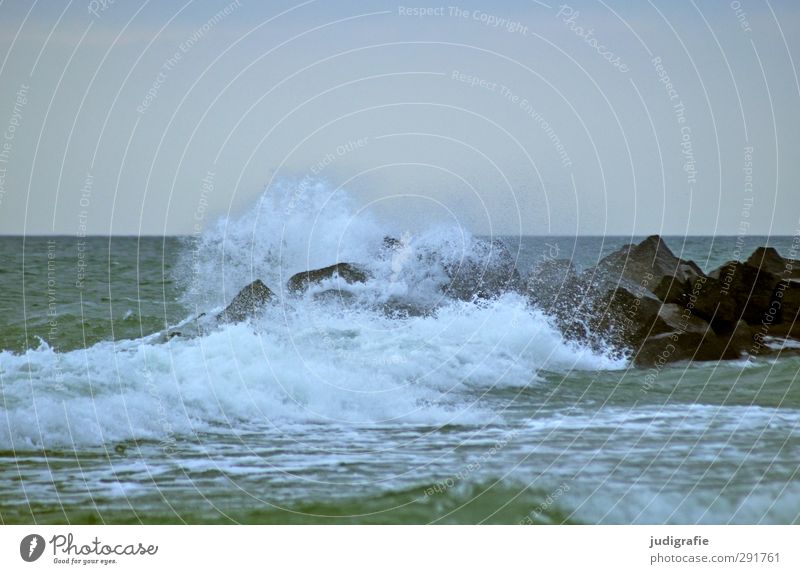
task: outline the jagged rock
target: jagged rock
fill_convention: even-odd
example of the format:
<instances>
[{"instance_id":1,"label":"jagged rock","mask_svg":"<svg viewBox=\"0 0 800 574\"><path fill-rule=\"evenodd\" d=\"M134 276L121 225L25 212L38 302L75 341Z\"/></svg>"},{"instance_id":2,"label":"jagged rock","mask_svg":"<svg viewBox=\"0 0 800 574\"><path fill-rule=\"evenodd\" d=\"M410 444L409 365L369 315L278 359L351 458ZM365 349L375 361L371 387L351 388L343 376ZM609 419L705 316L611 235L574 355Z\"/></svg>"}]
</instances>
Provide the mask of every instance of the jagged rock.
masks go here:
<instances>
[{"instance_id":1,"label":"jagged rock","mask_svg":"<svg viewBox=\"0 0 800 574\"><path fill-rule=\"evenodd\" d=\"M800 279L800 261L783 258L774 247L758 247L750 256L745 263L750 266L773 274L783 279Z\"/></svg>"},{"instance_id":2,"label":"jagged rock","mask_svg":"<svg viewBox=\"0 0 800 574\"><path fill-rule=\"evenodd\" d=\"M681 259L675 256L660 236L654 235L647 238L638 244L630 244L603 258L593 270L611 281L623 278L635 284L640 285L645 282L654 287L666 276L673 277L682 283L693 280L699 276L703 276L703 272L694 262Z\"/></svg>"},{"instance_id":3,"label":"jagged rock","mask_svg":"<svg viewBox=\"0 0 800 574\"><path fill-rule=\"evenodd\" d=\"M634 364L643 367L651 367L655 365L687 360L704 361L732 360L742 357L742 350L728 344L727 338L717 336L713 331L709 330L705 333L691 332L679 332L663 333L647 339L636 351L634 355Z\"/></svg>"},{"instance_id":4,"label":"jagged rock","mask_svg":"<svg viewBox=\"0 0 800 574\"><path fill-rule=\"evenodd\" d=\"M754 329L744 321L739 321L732 332L727 337L730 347L737 351L740 355L744 354L748 354L753 350L753 346L755 333ZM725 337L723 334L723 340Z\"/></svg>"},{"instance_id":5,"label":"jagged rock","mask_svg":"<svg viewBox=\"0 0 800 574\"><path fill-rule=\"evenodd\" d=\"M783 292L780 298L782 309L782 319L783 323L791 325L792 324L797 325L800 320L800 282L791 281L786 284L785 289L778 288Z\"/></svg>"},{"instance_id":6,"label":"jagged rock","mask_svg":"<svg viewBox=\"0 0 800 574\"><path fill-rule=\"evenodd\" d=\"M730 261L708 275L719 282L719 290L722 296L733 298L741 318L751 325L759 324L764 320L765 314L776 299L775 294L780 278L769 272L738 261ZM780 322L780 317L775 317L775 322Z\"/></svg>"},{"instance_id":7,"label":"jagged rock","mask_svg":"<svg viewBox=\"0 0 800 574\"><path fill-rule=\"evenodd\" d=\"M588 306L587 321L588 328L593 337L600 337L602 341L619 347L638 348L647 338L673 330L659 315L663 304L648 291L640 288L635 294L623 287L617 287L597 299Z\"/></svg>"},{"instance_id":8,"label":"jagged rock","mask_svg":"<svg viewBox=\"0 0 800 574\"><path fill-rule=\"evenodd\" d=\"M800 339L800 282L792 281L780 281L776 289L775 296L775 303L780 305L780 310L779 321L768 322L765 318L763 322L768 324L767 333L766 335L775 337Z\"/></svg>"},{"instance_id":9,"label":"jagged rock","mask_svg":"<svg viewBox=\"0 0 800 574\"><path fill-rule=\"evenodd\" d=\"M705 333L711 329L711 326L705 321L692 314L690 310L683 306L675 304L664 304L659 311L659 317L665 324L669 326L669 331L674 332Z\"/></svg>"},{"instance_id":10,"label":"jagged rock","mask_svg":"<svg viewBox=\"0 0 800 574\"><path fill-rule=\"evenodd\" d=\"M555 295L544 288L529 296L534 303L546 302L559 309L558 289L570 293L565 312L555 313L558 324L568 338L580 339L590 344L609 343L632 353L636 364L643 366L688 360L713 361L734 359L751 354L770 353L770 348L762 342L765 337L800 339L800 281L792 279L796 263L800 272L800 262L783 258L772 248L758 248L746 263L730 262L706 276L695 263L677 258L658 236L651 236L638 245L629 245L606 257L595 267L575 278L568 262L556 262L536 270L529 281L535 287L558 285Z\"/></svg>"},{"instance_id":11,"label":"jagged rock","mask_svg":"<svg viewBox=\"0 0 800 574\"><path fill-rule=\"evenodd\" d=\"M526 282L526 288L529 300L547 312L553 312L557 314L561 314L569 309L574 309L575 303L583 292L584 287L580 283L580 279L574 266L571 261L563 259L550 259L541 262L534 268Z\"/></svg>"},{"instance_id":12,"label":"jagged rock","mask_svg":"<svg viewBox=\"0 0 800 574\"><path fill-rule=\"evenodd\" d=\"M687 292L690 290L690 283L681 281L671 276L663 276L659 282L655 286L652 291L663 303L672 304L685 305L688 298Z\"/></svg>"},{"instance_id":13,"label":"jagged rock","mask_svg":"<svg viewBox=\"0 0 800 574\"><path fill-rule=\"evenodd\" d=\"M707 323L688 315L689 319L688 324L683 322L687 316L681 309L681 319L677 329L671 332L658 334L645 340L634 352L634 363L638 366L647 367L679 361L708 361L735 360L747 355L752 348L753 338L753 329L741 320L728 335L717 335Z\"/></svg>"},{"instance_id":14,"label":"jagged rock","mask_svg":"<svg viewBox=\"0 0 800 574\"><path fill-rule=\"evenodd\" d=\"M287 287L290 293L295 294L301 293L305 291L312 285L327 279L338 277L349 283L361 283L366 282L368 276L365 270L353 264L347 263L338 263L327 267L319 269L306 271L298 273L292 276L287 283Z\"/></svg>"},{"instance_id":15,"label":"jagged rock","mask_svg":"<svg viewBox=\"0 0 800 574\"><path fill-rule=\"evenodd\" d=\"M602 346L601 335L591 333L590 319L594 311L595 299L587 296L590 291L590 286L577 272L574 266L569 260L559 259L550 259L541 262L535 267L525 283L529 303L543 311L551 317L567 339L584 341L588 338L594 338L598 346Z\"/></svg>"},{"instance_id":16,"label":"jagged rock","mask_svg":"<svg viewBox=\"0 0 800 574\"><path fill-rule=\"evenodd\" d=\"M720 281L711 277L703 277L696 280L689 286L683 299L685 305L690 308L692 313L704 320L710 322L715 331L722 333L727 333L731 332L741 317L741 309L736 299L724 290Z\"/></svg>"},{"instance_id":17,"label":"jagged rock","mask_svg":"<svg viewBox=\"0 0 800 574\"><path fill-rule=\"evenodd\" d=\"M489 299L511 291L524 292L524 285L515 264L515 260L503 242L499 240L487 241L475 240L469 254L457 261L443 262L442 266L450 281L442 288L447 295L457 299L469 301L475 298Z\"/></svg>"},{"instance_id":18,"label":"jagged rock","mask_svg":"<svg viewBox=\"0 0 800 574\"><path fill-rule=\"evenodd\" d=\"M260 312L273 298L273 293L261 280L257 279L242 289L231 302L225 310L217 316L218 320L226 323L242 321Z\"/></svg>"}]
</instances>

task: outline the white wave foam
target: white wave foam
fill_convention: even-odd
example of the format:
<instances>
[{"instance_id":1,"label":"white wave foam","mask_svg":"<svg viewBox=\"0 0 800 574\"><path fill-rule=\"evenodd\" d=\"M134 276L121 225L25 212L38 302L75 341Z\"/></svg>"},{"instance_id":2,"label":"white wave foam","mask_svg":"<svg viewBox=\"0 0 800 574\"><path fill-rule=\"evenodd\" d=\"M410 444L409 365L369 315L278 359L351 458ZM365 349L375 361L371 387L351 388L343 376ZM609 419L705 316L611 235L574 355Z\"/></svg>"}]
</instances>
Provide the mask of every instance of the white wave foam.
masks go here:
<instances>
[{"instance_id":1,"label":"white wave foam","mask_svg":"<svg viewBox=\"0 0 800 574\"><path fill-rule=\"evenodd\" d=\"M326 421L348 424L399 422L437 425L486 422L495 415L482 411L475 390L501 386L522 386L537 382L539 370L610 369L623 367L625 363L565 341L548 319L516 293L481 303L442 300L440 266L429 255L456 259L468 254L473 237L459 229L438 229L412 237L383 226L367 214L356 214L345 194L318 184L297 195L289 185L266 192L254 209L237 220L223 221L200 239L197 250L189 248L183 268L188 304L206 310L226 304L244 284L259 277L283 297L280 303L256 321L219 327L201 336L158 342L157 338L98 344L84 350L58 354L45 345L21 355L0 352L0 378L5 420L0 419L0 449L96 444L133 438L163 440L249 424L264 425ZM292 273L342 261L356 262L368 267L373 279L353 290L359 302L354 305L315 301L312 294L292 299L279 288ZM433 314L401 318L389 318L380 305L395 296L439 303ZM387 257L382 238L389 234L400 238L401 246Z\"/></svg>"}]
</instances>

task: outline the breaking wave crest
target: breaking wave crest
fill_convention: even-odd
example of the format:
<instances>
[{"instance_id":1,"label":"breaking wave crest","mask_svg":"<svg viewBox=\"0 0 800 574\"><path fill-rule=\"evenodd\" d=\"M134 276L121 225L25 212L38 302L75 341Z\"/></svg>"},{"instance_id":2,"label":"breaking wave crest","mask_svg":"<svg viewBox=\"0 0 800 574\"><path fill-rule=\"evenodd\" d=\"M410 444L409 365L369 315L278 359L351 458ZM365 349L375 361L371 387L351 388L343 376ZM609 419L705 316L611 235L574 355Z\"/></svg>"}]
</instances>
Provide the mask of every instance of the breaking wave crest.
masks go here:
<instances>
[{"instance_id":1,"label":"breaking wave crest","mask_svg":"<svg viewBox=\"0 0 800 574\"><path fill-rule=\"evenodd\" d=\"M461 300L447 296L447 265L483 261L485 244L461 228L439 227L412 233L358 209L344 191L318 183L301 190L287 182L267 190L248 213L222 221L186 245L179 276L187 309L212 316L231 300L243 286L259 278L275 292L278 302L259 316L238 324L215 325L196 336L167 338L156 334L142 339L99 343L85 349L61 353L44 344L23 354L1 353L2 396L8 419L0 428L0 448L11 449L99 444L130 439L168 439L245 425L327 422L339 424L486 424L499 415L483 408L479 396L494 387L520 387L539 384L541 371L596 370L622 368L625 360L565 340L548 317L529 304L523 294L511 292L483 300ZM371 279L362 284L348 286L347 297L319 297L320 293L343 286L336 278L319 284L300 296L290 296L285 286L292 273L348 261L365 267ZM393 313L411 307L424 312ZM392 238L393 249L386 248L386 237Z\"/></svg>"}]
</instances>

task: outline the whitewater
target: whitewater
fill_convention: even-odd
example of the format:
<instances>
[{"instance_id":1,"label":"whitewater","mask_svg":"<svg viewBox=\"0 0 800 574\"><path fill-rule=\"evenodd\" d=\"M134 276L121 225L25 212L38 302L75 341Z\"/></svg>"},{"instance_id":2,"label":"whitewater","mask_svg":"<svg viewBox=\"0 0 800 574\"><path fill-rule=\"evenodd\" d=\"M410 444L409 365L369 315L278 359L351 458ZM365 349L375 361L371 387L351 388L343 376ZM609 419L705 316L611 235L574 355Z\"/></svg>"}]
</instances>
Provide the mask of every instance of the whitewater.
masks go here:
<instances>
[{"instance_id":1,"label":"whitewater","mask_svg":"<svg viewBox=\"0 0 800 574\"><path fill-rule=\"evenodd\" d=\"M8 332L0 356L1 515L4 521L204 522L797 522L800 518L800 398L797 359L669 366L652 385L620 350L566 340L550 317L517 292L490 299L461 300L448 295L446 265L483 262L486 240L452 225L408 230L365 209L346 192L319 182L301 187L290 180L268 188L247 212L218 221L202 234L170 242L140 239L112 252L111 240L87 271L103 289L58 300L62 341L47 340L47 310L26 302L24 321L5 318ZM213 319L247 283L260 279L276 294L276 303L241 323L219 324ZM292 274L340 262L357 263L369 272L363 285L328 279L297 295L285 288ZM520 238L504 242L524 278L551 243ZM589 265L616 243L600 238L583 242L572 238L563 252ZM691 248L714 260L702 239L684 238ZM19 281L12 268L0 281ZM28 288L41 280L29 269ZM397 247L386 250L387 236Z\"/></svg>"}]
</instances>

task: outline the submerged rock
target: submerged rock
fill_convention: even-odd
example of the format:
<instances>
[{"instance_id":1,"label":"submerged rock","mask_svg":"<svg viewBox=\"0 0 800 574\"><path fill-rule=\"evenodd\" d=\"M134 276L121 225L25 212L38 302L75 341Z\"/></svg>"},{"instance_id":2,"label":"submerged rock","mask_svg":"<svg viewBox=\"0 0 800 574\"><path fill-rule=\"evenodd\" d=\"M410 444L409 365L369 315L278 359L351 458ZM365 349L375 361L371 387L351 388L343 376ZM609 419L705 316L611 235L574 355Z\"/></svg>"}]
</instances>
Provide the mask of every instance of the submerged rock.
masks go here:
<instances>
[{"instance_id":1,"label":"submerged rock","mask_svg":"<svg viewBox=\"0 0 800 574\"><path fill-rule=\"evenodd\" d=\"M488 241L475 240L469 253L457 261L443 262L443 268L449 280L443 287L444 294L457 299L467 301L475 299L490 299L511 291L524 293L524 284L517 269L515 260L503 242L499 240Z\"/></svg>"},{"instance_id":2,"label":"submerged rock","mask_svg":"<svg viewBox=\"0 0 800 574\"><path fill-rule=\"evenodd\" d=\"M225 323L230 323L243 321L252 316L262 311L264 307L272 301L274 296L272 292L261 280L257 279L242 289L231 302L226 309L217 316L218 321Z\"/></svg>"},{"instance_id":3,"label":"submerged rock","mask_svg":"<svg viewBox=\"0 0 800 574\"><path fill-rule=\"evenodd\" d=\"M338 277L349 283L362 283L367 281L368 275L366 271L358 266L350 263L338 263L324 268L297 273L290 278L287 284L288 291L293 294L298 294L307 290L311 285L319 283L327 279L331 279Z\"/></svg>"}]
</instances>

